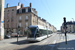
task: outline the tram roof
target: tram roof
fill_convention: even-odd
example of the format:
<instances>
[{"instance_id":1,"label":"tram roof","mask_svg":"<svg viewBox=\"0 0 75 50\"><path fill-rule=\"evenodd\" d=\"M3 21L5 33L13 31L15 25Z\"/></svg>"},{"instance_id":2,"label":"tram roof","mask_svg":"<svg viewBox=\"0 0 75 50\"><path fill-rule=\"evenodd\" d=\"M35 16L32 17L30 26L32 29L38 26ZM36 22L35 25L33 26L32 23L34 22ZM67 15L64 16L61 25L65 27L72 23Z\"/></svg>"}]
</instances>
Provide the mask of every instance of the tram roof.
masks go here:
<instances>
[{"instance_id":1,"label":"tram roof","mask_svg":"<svg viewBox=\"0 0 75 50\"><path fill-rule=\"evenodd\" d=\"M52 30L39 25L30 25L29 28L34 27L39 27L37 28L46 30L48 29L49 30Z\"/></svg>"}]
</instances>

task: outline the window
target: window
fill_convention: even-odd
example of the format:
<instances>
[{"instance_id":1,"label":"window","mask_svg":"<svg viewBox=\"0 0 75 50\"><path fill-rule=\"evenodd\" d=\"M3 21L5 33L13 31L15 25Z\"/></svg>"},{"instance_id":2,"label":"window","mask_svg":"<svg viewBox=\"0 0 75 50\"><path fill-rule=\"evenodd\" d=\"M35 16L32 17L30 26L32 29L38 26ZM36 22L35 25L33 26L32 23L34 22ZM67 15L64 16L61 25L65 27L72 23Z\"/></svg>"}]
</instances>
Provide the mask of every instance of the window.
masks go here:
<instances>
[{"instance_id":1,"label":"window","mask_svg":"<svg viewBox=\"0 0 75 50\"><path fill-rule=\"evenodd\" d=\"M12 12L11 16L12 14L12 18L14 14L13 13L15 12Z\"/></svg>"},{"instance_id":2,"label":"window","mask_svg":"<svg viewBox=\"0 0 75 50\"><path fill-rule=\"evenodd\" d=\"M36 19L34 15L33 17L33 21L37 20Z\"/></svg>"},{"instance_id":3,"label":"window","mask_svg":"<svg viewBox=\"0 0 75 50\"><path fill-rule=\"evenodd\" d=\"M21 23L19 23L20 28L21 27Z\"/></svg>"},{"instance_id":4,"label":"window","mask_svg":"<svg viewBox=\"0 0 75 50\"><path fill-rule=\"evenodd\" d=\"M22 10L18 11L21 13L22 13Z\"/></svg>"},{"instance_id":5,"label":"window","mask_svg":"<svg viewBox=\"0 0 75 50\"><path fill-rule=\"evenodd\" d=\"M28 16L26 16L26 19L28 19Z\"/></svg>"},{"instance_id":6,"label":"window","mask_svg":"<svg viewBox=\"0 0 75 50\"><path fill-rule=\"evenodd\" d=\"M11 21L13 21L13 18L11 18Z\"/></svg>"},{"instance_id":7,"label":"window","mask_svg":"<svg viewBox=\"0 0 75 50\"><path fill-rule=\"evenodd\" d=\"M28 26L28 22L26 22L26 26Z\"/></svg>"},{"instance_id":8,"label":"window","mask_svg":"<svg viewBox=\"0 0 75 50\"><path fill-rule=\"evenodd\" d=\"M25 13L25 9L22 9L22 13Z\"/></svg>"},{"instance_id":9,"label":"window","mask_svg":"<svg viewBox=\"0 0 75 50\"><path fill-rule=\"evenodd\" d=\"M21 16L20 15L19 20L21 20Z\"/></svg>"},{"instance_id":10,"label":"window","mask_svg":"<svg viewBox=\"0 0 75 50\"><path fill-rule=\"evenodd\" d=\"M17 10L17 15L19 12L19 10Z\"/></svg>"},{"instance_id":11,"label":"window","mask_svg":"<svg viewBox=\"0 0 75 50\"><path fill-rule=\"evenodd\" d=\"M31 8L28 8L28 12L31 12Z\"/></svg>"},{"instance_id":12,"label":"window","mask_svg":"<svg viewBox=\"0 0 75 50\"><path fill-rule=\"evenodd\" d=\"M9 16L9 13L7 13L7 16Z\"/></svg>"},{"instance_id":13,"label":"window","mask_svg":"<svg viewBox=\"0 0 75 50\"><path fill-rule=\"evenodd\" d=\"M26 12L28 12L28 8L26 8Z\"/></svg>"},{"instance_id":14,"label":"window","mask_svg":"<svg viewBox=\"0 0 75 50\"><path fill-rule=\"evenodd\" d=\"M8 11L9 13L9 10Z\"/></svg>"},{"instance_id":15,"label":"window","mask_svg":"<svg viewBox=\"0 0 75 50\"><path fill-rule=\"evenodd\" d=\"M7 24L7 28L9 28L9 24Z\"/></svg>"},{"instance_id":16,"label":"window","mask_svg":"<svg viewBox=\"0 0 75 50\"><path fill-rule=\"evenodd\" d=\"M14 9L11 10L14 11Z\"/></svg>"}]
</instances>

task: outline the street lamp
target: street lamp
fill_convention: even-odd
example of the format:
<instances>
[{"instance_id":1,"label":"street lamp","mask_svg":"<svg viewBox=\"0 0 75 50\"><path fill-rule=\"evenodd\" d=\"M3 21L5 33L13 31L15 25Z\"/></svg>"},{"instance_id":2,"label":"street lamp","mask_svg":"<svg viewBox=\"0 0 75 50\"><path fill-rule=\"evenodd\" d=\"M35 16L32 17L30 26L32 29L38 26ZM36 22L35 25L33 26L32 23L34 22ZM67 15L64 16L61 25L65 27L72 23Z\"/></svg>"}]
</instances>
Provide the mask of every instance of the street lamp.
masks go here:
<instances>
[{"instance_id":1,"label":"street lamp","mask_svg":"<svg viewBox=\"0 0 75 50\"><path fill-rule=\"evenodd\" d=\"M74 18L72 18L73 20L73 31L74 29Z\"/></svg>"},{"instance_id":2,"label":"street lamp","mask_svg":"<svg viewBox=\"0 0 75 50\"><path fill-rule=\"evenodd\" d=\"M19 31L20 26L18 26L17 38L17 42L18 44L18 39L19 33L20 29Z\"/></svg>"}]
</instances>

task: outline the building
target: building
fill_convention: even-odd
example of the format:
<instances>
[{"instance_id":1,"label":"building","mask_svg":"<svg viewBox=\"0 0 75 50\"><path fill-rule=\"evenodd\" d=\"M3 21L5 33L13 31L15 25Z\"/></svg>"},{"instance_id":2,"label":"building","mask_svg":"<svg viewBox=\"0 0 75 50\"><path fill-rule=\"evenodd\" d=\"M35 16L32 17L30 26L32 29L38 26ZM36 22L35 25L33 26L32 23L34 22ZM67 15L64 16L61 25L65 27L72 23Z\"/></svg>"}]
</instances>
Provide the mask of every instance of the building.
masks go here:
<instances>
[{"instance_id":1,"label":"building","mask_svg":"<svg viewBox=\"0 0 75 50\"><path fill-rule=\"evenodd\" d=\"M67 29L65 30L70 33L71 32L75 32L75 22L69 21L70 22L66 22ZM63 33L65 29L64 28L64 24L62 24L61 29L61 30Z\"/></svg>"},{"instance_id":2,"label":"building","mask_svg":"<svg viewBox=\"0 0 75 50\"><path fill-rule=\"evenodd\" d=\"M0 40L3 40L4 38L4 0L0 0Z\"/></svg>"},{"instance_id":3,"label":"building","mask_svg":"<svg viewBox=\"0 0 75 50\"><path fill-rule=\"evenodd\" d=\"M5 8L4 15L5 15L4 18L4 25L5 31L5 35L8 34L10 34L12 32L16 33L17 31L17 26L18 28L17 23L17 17L16 12L18 8L19 10L20 6L21 8L20 3L18 3L18 6L9 7L9 4L7 4L7 8Z\"/></svg>"},{"instance_id":4,"label":"building","mask_svg":"<svg viewBox=\"0 0 75 50\"><path fill-rule=\"evenodd\" d=\"M4 20L5 18L5 25L4 23L5 27L5 36L6 34L17 33L19 30L20 32L20 34L25 35L25 33L27 30L28 26L33 25L40 25L46 28L50 28L49 29L51 28L51 24L49 23L44 19L42 18L41 20L41 17L38 17L37 12L35 8L32 8L32 3L29 3L31 4L27 7L24 7L23 4L18 3L18 6L9 7L9 4L7 4L7 9L6 7L4 13L5 11L4 15L5 14L4 18L5 16Z\"/></svg>"}]
</instances>

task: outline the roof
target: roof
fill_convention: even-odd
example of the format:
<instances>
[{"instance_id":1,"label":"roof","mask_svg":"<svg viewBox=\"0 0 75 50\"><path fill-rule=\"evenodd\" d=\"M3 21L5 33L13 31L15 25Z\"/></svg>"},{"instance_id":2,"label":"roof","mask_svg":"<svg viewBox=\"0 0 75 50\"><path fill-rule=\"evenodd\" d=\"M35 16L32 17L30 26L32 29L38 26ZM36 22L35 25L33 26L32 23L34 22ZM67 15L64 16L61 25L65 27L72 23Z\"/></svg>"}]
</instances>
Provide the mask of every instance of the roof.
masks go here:
<instances>
[{"instance_id":1,"label":"roof","mask_svg":"<svg viewBox=\"0 0 75 50\"><path fill-rule=\"evenodd\" d=\"M34 27L39 27L37 28L48 30L46 29L50 30L52 30L39 25L30 25L29 28Z\"/></svg>"},{"instance_id":2,"label":"roof","mask_svg":"<svg viewBox=\"0 0 75 50\"><path fill-rule=\"evenodd\" d=\"M71 20L70 22L66 22L67 25L73 25L74 24L75 26L75 21L72 22ZM64 23L63 24L64 26Z\"/></svg>"}]
</instances>

